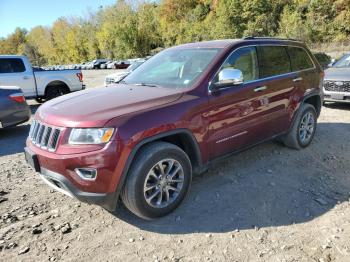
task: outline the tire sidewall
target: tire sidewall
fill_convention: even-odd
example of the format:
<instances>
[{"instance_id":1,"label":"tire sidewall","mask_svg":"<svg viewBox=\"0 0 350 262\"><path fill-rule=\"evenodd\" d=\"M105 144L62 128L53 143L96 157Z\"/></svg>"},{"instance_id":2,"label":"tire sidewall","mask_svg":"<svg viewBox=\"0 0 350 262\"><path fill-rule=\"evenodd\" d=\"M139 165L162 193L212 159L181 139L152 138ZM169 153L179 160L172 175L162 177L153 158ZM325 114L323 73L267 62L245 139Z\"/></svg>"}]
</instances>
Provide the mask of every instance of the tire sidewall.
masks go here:
<instances>
[{"instance_id":1,"label":"tire sidewall","mask_svg":"<svg viewBox=\"0 0 350 262\"><path fill-rule=\"evenodd\" d=\"M154 218L166 215L171 212L178 207L185 197L189 189L191 183L192 175L192 168L189 160L186 154L182 150L171 148L160 150L140 163L138 160L136 167L133 171L132 175L134 179L135 193L135 197L136 199L135 204L137 208L142 214L148 218ZM183 186L176 200L168 206L163 208L155 208L149 205L146 201L144 195L144 183L148 173L155 164L164 159L168 159L169 158L174 159L178 161L182 166L184 173L184 179Z\"/></svg>"}]
</instances>

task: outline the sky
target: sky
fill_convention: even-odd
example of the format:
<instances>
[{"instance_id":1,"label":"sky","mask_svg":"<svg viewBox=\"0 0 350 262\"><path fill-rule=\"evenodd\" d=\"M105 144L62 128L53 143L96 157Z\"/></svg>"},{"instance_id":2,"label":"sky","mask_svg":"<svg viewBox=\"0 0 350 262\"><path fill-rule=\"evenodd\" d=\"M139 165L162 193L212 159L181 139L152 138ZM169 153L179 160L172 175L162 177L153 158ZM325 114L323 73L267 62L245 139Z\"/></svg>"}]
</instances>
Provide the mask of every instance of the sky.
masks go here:
<instances>
[{"instance_id":1,"label":"sky","mask_svg":"<svg viewBox=\"0 0 350 262\"><path fill-rule=\"evenodd\" d=\"M38 25L49 26L58 18L64 16L87 16L89 11L96 11L101 5L104 6L114 4L117 0L39 0L0 0L0 37L5 37L14 31L16 27L26 28L28 30Z\"/></svg>"}]
</instances>

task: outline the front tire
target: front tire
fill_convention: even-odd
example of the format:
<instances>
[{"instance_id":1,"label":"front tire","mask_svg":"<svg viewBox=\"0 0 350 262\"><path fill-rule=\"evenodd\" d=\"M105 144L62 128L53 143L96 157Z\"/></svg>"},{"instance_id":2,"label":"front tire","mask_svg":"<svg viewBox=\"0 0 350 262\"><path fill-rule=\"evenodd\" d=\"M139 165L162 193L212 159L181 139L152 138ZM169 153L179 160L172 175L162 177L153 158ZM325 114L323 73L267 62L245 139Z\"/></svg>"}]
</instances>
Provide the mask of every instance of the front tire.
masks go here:
<instances>
[{"instance_id":1,"label":"front tire","mask_svg":"<svg viewBox=\"0 0 350 262\"><path fill-rule=\"evenodd\" d=\"M133 213L138 216L145 219L152 219L166 215L175 210L185 197L189 189L192 177L192 168L190 160L184 151L180 148L172 144L163 142L157 142L147 145L138 152L128 174L125 184L121 193L121 197L125 206Z\"/></svg>"},{"instance_id":2,"label":"front tire","mask_svg":"<svg viewBox=\"0 0 350 262\"><path fill-rule=\"evenodd\" d=\"M292 127L286 136L282 140L286 146L296 149L301 149L307 147L312 141L316 131L317 123L317 114L315 108L310 104L302 104L293 123Z\"/></svg>"}]
</instances>

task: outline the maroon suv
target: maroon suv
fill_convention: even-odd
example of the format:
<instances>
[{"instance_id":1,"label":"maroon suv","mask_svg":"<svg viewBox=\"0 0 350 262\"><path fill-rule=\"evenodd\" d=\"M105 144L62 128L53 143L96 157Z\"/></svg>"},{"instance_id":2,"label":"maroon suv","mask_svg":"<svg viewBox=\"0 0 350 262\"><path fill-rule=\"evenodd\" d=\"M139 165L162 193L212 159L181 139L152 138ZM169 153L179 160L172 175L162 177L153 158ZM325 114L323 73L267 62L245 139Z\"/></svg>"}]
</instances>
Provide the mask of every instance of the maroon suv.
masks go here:
<instances>
[{"instance_id":1,"label":"maroon suv","mask_svg":"<svg viewBox=\"0 0 350 262\"><path fill-rule=\"evenodd\" d=\"M63 96L43 104L36 112L25 150L27 161L49 185L61 192L85 202L101 205L109 210L115 210L119 197L130 211L143 218L153 218L165 215L175 209L184 198L190 186L192 174L204 172L212 160L277 137L290 147L300 149L309 145L313 138L323 99L322 91L323 71L314 57L304 44L293 40L266 38L247 38L238 40L222 40L187 44L167 49L148 60L116 86L92 89Z\"/></svg>"}]
</instances>

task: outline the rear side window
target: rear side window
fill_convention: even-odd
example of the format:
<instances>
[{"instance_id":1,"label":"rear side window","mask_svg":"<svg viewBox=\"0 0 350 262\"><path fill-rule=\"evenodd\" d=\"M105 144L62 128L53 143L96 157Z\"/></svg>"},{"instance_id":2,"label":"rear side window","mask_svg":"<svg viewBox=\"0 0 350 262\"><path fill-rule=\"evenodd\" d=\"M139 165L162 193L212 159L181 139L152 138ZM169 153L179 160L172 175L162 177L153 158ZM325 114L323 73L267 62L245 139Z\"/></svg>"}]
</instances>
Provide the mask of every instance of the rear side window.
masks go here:
<instances>
[{"instance_id":1,"label":"rear side window","mask_svg":"<svg viewBox=\"0 0 350 262\"><path fill-rule=\"evenodd\" d=\"M0 73L16 73L23 72L25 71L25 67L23 63L22 59L16 58L0 58Z\"/></svg>"},{"instance_id":2,"label":"rear side window","mask_svg":"<svg viewBox=\"0 0 350 262\"><path fill-rule=\"evenodd\" d=\"M314 68L314 65L309 56L303 48L295 47L288 47L288 52L290 56L292 69L294 71L299 71L307 69Z\"/></svg>"},{"instance_id":3,"label":"rear side window","mask_svg":"<svg viewBox=\"0 0 350 262\"><path fill-rule=\"evenodd\" d=\"M260 72L260 78L264 78L287 73L291 72L291 67L289 57L286 48L283 46L259 46L258 49L259 62Z\"/></svg>"}]
</instances>

